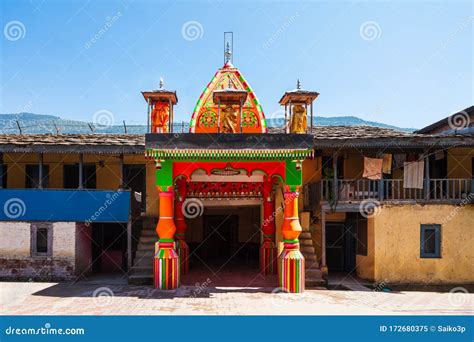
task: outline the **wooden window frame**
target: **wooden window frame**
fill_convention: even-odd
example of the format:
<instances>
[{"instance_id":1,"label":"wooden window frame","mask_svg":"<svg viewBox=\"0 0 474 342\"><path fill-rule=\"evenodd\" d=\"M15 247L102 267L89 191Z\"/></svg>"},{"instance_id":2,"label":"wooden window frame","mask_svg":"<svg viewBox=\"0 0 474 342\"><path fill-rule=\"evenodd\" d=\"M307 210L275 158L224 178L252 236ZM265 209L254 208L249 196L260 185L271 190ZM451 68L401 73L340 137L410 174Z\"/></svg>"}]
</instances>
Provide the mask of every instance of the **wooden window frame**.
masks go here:
<instances>
[{"instance_id":1,"label":"wooden window frame","mask_svg":"<svg viewBox=\"0 0 474 342\"><path fill-rule=\"evenodd\" d=\"M46 222L36 222L31 224L31 244L30 248L31 252L31 257L40 257L38 258L53 257L53 224ZM47 240L48 238L47 245L47 252L45 253L37 251L37 233L38 229L47 229L48 233Z\"/></svg>"},{"instance_id":2,"label":"wooden window frame","mask_svg":"<svg viewBox=\"0 0 474 342\"><path fill-rule=\"evenodd\" d=\"M420 227L420 258L441 258L441 225L439 224L421 224ZM428 253L424 251L425 242L424 238L425 234L425 231L429 229L434 230L435 236L434 234L435 242L435 249L434 253Z\"/></svg>"}]
</instances>

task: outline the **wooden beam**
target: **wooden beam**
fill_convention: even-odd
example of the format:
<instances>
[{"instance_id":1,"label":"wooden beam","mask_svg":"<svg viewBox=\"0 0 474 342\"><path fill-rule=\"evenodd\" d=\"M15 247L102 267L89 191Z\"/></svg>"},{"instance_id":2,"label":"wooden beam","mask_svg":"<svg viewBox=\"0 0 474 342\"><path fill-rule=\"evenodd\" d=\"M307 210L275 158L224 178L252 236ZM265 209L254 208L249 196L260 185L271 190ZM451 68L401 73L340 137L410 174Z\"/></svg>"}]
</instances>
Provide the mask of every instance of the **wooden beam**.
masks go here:
<instances>
[{"instance_id":1,"label":"wooden beam","mask_svg":"<svg viewBox=\"0 0 474 342\"><path fill-rule=\"evenodd\" d=\"M322 210L321 213L321 268L326 266L326 216L325 211Z\"/></svg>"},{"instance_id":2,"label":"wooden beam","mask_svg":"<svg viewBox=\"0 0 474 342\"><path fill-rule=\"evenodd\" d=\"M82 152L79 156L79 180L78 189L83 189L83 164L84 166L83 159L83 155Z\"/></svg>"}]
</instances>

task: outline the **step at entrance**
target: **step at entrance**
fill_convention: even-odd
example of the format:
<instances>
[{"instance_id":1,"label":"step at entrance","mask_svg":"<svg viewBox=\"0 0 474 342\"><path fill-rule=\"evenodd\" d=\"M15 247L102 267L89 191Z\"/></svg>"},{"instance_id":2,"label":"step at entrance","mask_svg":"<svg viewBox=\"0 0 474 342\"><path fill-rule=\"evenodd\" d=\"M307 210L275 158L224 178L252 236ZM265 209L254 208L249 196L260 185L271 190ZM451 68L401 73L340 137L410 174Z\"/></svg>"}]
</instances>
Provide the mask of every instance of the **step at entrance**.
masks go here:
<instances>
[{"instance_id":1,"label":"step at entrance","mask_svg":"<svg viewBox=\"0 0 474 342\"><path fill-rule=\"evenodd\" d=\"M305 259L305 282L306 288L322 287L326 287L326 282L323 278L319 265L312 239L311 232L307 231L302 231L299 237L300 247L301 252Z\"/></svg>"},{"instance_id":2,"label":"step at entrance","mask_svg":"<svg viewBox=\"0 0 474 342\"><path fill-rule=\"evenodd\" d=\"M157 240L157 235L155 229L157 223L156 219L147 219L143 221L143 226L138 243L133 262L133 265L129 273L129 279L128 277L129 284L144 285L148 285L152 284L153 274L153 259L155 244Z\"/></svg>"}]
</instances>

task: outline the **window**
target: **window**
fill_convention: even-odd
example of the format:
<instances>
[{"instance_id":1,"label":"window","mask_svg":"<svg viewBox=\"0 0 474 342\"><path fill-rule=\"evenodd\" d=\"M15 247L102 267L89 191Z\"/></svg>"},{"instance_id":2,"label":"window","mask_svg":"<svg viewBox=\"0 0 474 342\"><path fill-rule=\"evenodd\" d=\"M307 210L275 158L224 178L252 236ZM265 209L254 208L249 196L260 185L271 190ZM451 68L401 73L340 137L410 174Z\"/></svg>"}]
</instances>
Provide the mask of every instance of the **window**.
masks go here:
<instances>
[{"instance_id":1,"label":"window","mask_svg":"<svg viewBox=\"0 0 474 342\"><path fill-rule=\"evenodd\" d=\"M53 228L51 223L35 223L31 225L31 257L47 257L52 256L53 236Z\"/></svg>"},{"instance_id":2,"label":"window","mask_svg":"<svg viewBox=\"0 0 474 342\"><path fill-rule=\"evenodd\" d=\"M420 238L420 258L441 258L441 226L437 224L432 224L430 225L421 225Z\"/></svg>"},{"instance_id":3,"label":"window","mask_svg":"<svg viewBox=\"0 0 474 342\"><path fill-rule=\"evenodd\" d=\"M73 164L71 165L64 165L63 168L64 177L63 183L64 181L63 187L66 189L75 189L79 188L79 164ZM96 189L96 168L95 164L83 164L83 188L88 189Z\"/></svg>"},{"instance_id":4,"label":"window","mask_svg":"<svg viewBox=\"0 0 474 342\"><path fill-rule=\"evenodd\" d=\"M39 165L37 164L35 165L26 165L26 170L25 187L28 188L38 188L39 186ZM49 165L43 165L43 179L42 184L43 188L47 188L48 187L49 179Z\"/></svg>"}]
</instances>

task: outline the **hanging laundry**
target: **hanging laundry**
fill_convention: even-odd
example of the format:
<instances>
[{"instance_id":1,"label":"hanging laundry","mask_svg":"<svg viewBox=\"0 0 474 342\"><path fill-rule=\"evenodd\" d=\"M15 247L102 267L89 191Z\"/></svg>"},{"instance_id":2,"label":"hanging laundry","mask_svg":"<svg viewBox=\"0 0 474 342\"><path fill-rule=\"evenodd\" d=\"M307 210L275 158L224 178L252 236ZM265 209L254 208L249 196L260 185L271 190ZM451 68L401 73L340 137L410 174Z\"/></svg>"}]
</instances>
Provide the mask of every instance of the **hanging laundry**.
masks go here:
<instances>
[{"instance_id":1,"label":"hanging laundry","mask_svg":"<svg viewBox=\"0 0 474 342\"><path fill-rule=\"evenodd\" d=\"M370 158L364 157L364 170L363 177L366 178L373 180L378 180L382 178L382 169L383 159L375 158Z\"/></svg>"},{"instance_id":2,"label":"hanging laundry","mask_svg":"<svg viewBox=\"0 0 474 342\"><path fill-rule=\"evenodd\" d=\"M383 164L382 169L384 174L391 174L392 170L392 154L384 154L383 157Z\"/></svg>"},{"instance_id":3,"label":"hanging laundry","mask_svg":"<svg viewBox=\"0 0 474 342\"><path fill-rule=\"evenodd\" d=\"M423 189L424 171L424 161L417 161L415 162L408 162L404 163L404 178L403 187L408 188Z\"/></svg>"},{"instance_id":4,"label":"hanging laundry","mask_svg":"<svg viewBox=\"0 0 474 342\"><path fill-rule=\"evenodd\" d=\"M409 162L413 162L418 161L419 157L418 159L418 154L408 154L407 157L406 161Z\"/></svg>"}]
</instances>

